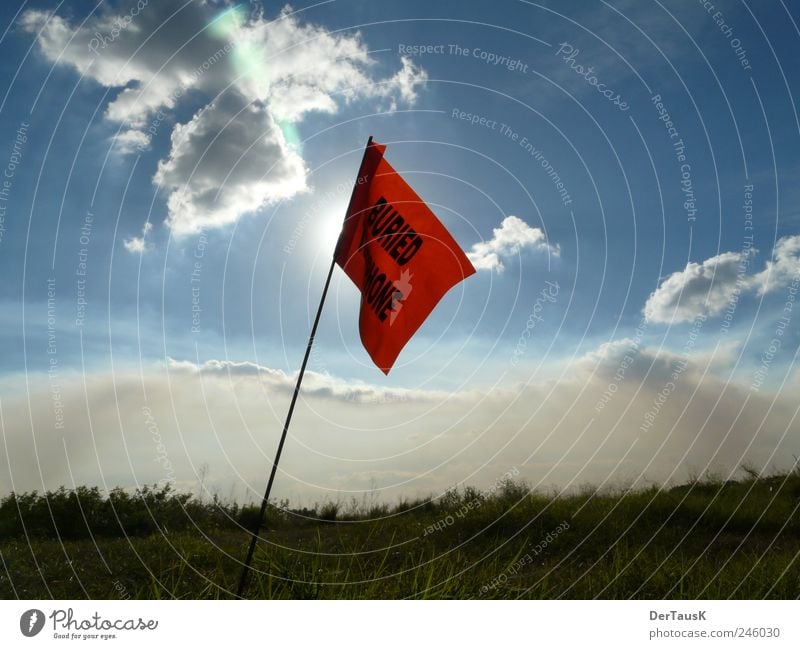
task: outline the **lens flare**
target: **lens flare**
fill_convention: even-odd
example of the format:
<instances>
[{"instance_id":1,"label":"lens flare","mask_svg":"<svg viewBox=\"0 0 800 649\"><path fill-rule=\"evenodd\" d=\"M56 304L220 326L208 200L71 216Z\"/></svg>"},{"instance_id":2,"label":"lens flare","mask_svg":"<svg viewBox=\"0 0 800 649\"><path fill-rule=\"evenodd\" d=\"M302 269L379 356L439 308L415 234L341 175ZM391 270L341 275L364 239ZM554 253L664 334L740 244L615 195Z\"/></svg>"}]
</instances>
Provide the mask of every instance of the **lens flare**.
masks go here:
<instances>
[{"instance_id":1,"label":"lens flare","mask_svg":"<svg viewBox=\"0 0 800 649\"><path fill-rule=\"evenodd\" d=\"M302 141L298 130L295 124L291 122L283 120L278 123L278 125L282 132L284 138L286 142L293 150L299 154L302 154Z\"/></svg>"},{"instance_id":2,"label":"lens flare","mask_svg":"<svg viewBox=\"0 0 800 649\"><path fill-rule=\"evenodd\" d=\"M213 36L222 39L230 39L244 24L246 20L246 11L244 7L240 5L236 5L223 11L213 18L208 26L208 32Z\"/></svg>"}]
</instances>

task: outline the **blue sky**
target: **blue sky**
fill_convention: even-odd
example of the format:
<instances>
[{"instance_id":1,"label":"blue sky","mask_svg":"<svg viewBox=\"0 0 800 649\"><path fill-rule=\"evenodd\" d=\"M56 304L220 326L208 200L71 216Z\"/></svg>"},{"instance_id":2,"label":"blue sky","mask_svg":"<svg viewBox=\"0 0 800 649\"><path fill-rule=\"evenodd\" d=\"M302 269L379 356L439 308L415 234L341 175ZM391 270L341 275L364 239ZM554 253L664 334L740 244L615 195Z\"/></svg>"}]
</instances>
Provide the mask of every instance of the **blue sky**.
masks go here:
<instances>
[{"instance_id":1,"label":"blue sky","mask_svg":"<svg viewBox=\"0 0 800 649\"><path fill-rule=\"evenodd\" d=\"M9 470L2 488L56 486L69 478L61 448L84 456L86 428L120 443L77 465L77 481L131 483L167 479L191 486L202 463L210 464L218 488L241 494L259 490L259 458L267 462L302 352L364 144L369 135L388 145L386 156L429 204L481 269L449 293L402 354L388 378L372 366L357 336L358 293L337 269L311 361L312 379L284 483L287 494L310 498L376 485L387 490L436 490L463 481L481 483L519 463L534 483L678 478L698 469L732 471L743 461L779 465L800 450L792 391L797 389L798 307L793 307L800 268L800 221L798 209L798 12L779 2L549 3L326 2L318 5L196 2L6 3L0 10L3 48L0 161L9 175L0 242L0 381ZM172 471L151 458L158 444L143 411L157 402ZM39 473L31 480L14 467L18 457L39 457ZM724 406L747 398L747 412L732 420ZM653 410L658 437L636 431ZM613 383L618 388L608 410L594 407ZM398 429L396 435L357 433L362 418L377 431ZM598 427L597 438L580 436L587 426ZM42 459L42 443L59 457ZM669 380L683 358L690 365Z\"/></svg>"}]
</instances>

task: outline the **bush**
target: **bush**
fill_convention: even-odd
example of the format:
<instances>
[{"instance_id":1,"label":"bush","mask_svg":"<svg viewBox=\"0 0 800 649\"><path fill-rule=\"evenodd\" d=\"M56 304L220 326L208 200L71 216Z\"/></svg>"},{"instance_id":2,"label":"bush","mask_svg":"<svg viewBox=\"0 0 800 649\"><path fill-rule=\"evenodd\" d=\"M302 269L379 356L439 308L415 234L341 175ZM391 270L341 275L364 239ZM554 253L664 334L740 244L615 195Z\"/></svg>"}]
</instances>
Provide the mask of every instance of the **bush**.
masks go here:
<instances>
[{"instance_id":1,"label":"bush","mask_svg":"<svg viewBox=\"0 0 800 649\"><path fill-rule=\"evenodd\" d=\"M0 500L0 538L60 538L64 540L86 539L94 536L107 537L136 536L184 531L209 530L235 526L242 515L237 505L225 505L216 498L210 503L205 504L193 499L191 495L174 492L170 484L160 487L154 485L141 487L131 494L120 488L112 489L105 498L97 487L81 487L71 490L61 488L41 494L34 492L18 494L13 493Z\"/></svg>"}]
</instances>

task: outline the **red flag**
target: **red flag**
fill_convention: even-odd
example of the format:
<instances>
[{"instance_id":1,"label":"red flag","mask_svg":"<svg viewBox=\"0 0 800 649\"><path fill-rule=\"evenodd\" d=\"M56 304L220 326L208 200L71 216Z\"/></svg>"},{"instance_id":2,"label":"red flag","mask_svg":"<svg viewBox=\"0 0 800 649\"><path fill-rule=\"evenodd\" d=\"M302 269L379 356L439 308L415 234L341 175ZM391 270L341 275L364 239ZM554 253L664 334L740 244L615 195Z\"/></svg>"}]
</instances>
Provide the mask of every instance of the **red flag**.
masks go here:
<instances>
[{"instance_id":1,"label":"red flag","mask_svg":"<svg viewBox=\"0 0 800 649\"><path fill-rule=\"evenodd\" d=\"M475 268L441 222L414 191L383 157L386 146L375 143L370 137L337 246L335 260L362 292L359 325L361 340L374 363L387 375L403 348L448 290L475 272Z\"/></svg>"}]
</instances>

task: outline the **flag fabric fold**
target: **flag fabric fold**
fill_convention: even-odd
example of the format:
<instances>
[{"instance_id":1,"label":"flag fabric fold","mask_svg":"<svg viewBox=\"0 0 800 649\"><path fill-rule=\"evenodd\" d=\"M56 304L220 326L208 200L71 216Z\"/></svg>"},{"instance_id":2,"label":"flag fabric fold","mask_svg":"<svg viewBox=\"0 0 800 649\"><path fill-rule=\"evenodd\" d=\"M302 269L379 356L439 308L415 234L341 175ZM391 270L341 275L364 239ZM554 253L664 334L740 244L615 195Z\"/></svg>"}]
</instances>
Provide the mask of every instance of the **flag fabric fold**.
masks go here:
<instances>
[{"instance_id":1,"label":"flag fabric fold","mask_svg":"<svg viewBox=\"0 0 800 649\"><path fill-rule=\"evenodd\" d=\"M426 204L384 158L385 146L369 140L335 251L335 260L361 291L359 330L363 345L377 367L387 375L403 348L446 293L465 278L475 273L475 269L463 251L444 226Z\"/></svg>"}]
</instances>

